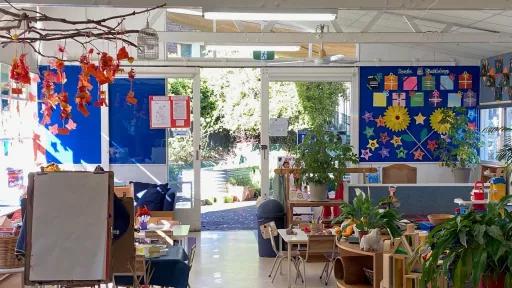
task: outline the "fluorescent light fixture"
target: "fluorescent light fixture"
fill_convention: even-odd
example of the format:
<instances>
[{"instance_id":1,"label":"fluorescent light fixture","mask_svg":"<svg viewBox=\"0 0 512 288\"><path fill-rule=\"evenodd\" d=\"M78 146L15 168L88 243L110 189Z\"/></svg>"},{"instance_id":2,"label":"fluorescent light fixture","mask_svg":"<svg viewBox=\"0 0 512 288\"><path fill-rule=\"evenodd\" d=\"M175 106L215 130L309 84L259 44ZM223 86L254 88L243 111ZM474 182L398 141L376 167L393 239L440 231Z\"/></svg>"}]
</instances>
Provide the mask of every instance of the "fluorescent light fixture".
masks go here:
<instances>
[{"instance_id":1,"label":"fluorescent light fixture","mask_svg":"<svg viewBox=\"0 0 512 288\"><path fill-rule=\"evenodd\" d=\"M201 9L194 9L176 8L169 8L168 7L167 12L183 14L198 16L202 16L202 13Z\"/></svg>"},{"instance_id":2,"label":"fluorescent light fixture","mask_svg":"<svg viewBox=\"0 0 512 288\"><path fill-rule=\"evenodd\" d=\"M337 10L325 10L315 9L317 10L306 11L274 12L252 11L248 12L238 11L204 11L204 19L217 20L237 20L256 21L260 20L267 21L331 21L337 18Z\"/></svg>"},{"instance_id":3,"label":"fluorescent light fixture","mask_svg":"<svg viewBox=\"0 0 512 288\"><path fill-rule=\"evenodd\" d=\"M250 52L255 51L279 51L281 52L286 51L290 52L291 51L299 51L301 47L297 45L282 45L278 46L274 45L264 45L266 46L258 45L206 45L206 50L223 51L246 51Z\"/></svg>"}]
</instances>

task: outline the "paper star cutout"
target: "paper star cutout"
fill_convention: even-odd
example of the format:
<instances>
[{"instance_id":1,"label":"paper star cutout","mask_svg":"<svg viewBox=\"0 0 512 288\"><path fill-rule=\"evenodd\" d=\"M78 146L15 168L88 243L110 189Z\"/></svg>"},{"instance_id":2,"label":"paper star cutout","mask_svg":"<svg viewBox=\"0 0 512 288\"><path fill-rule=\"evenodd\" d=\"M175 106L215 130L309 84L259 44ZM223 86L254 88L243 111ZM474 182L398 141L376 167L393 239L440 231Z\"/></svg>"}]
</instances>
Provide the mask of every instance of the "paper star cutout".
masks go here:
<instances>
[{"instance_id":1,"label":"paper star cutout","mask_svg":"<svg viewBox=\"0 0 512 288\"><path fill-rule=\"evenodd\" d=\"M396 150L397 156L397 158L404 158L405 160L406 156L407 150L405 150L402 146L400 149Z\"/></svg>"},{"instance_id":2,"label":"paper star cutout","mask_svg":"<svg viewBox=\"0 0 512 288\"><path fill-rule=\"evenodd\" d=\"M365 134L367 138L369 138L374 135L374 128L370 127L366 127L363 133L364 134Z\"/></svg>"},{"instance_id":3,"label":"paper star cutout","mask_svg":"<svg viewBox=\"0 0 512 288\"><path fill-rule=\"evenodd\" d=\"M421 112L416 116L413 118L416 120L416 124L420 124L424 125L424 120L425 122L426 117L421 114Z\"/></svg>"},{"instance_id":4,"label":"paper star cutout","mask_svg":"<svg viewBox=\"0 0 512 288\"><path fill-rule=\"evenodd\" d=\"M428 140L427 143L428 141L427 147L430 151L434 152L434 151L438 146L437 141L435 140Z\"/></svg>"},{"instance_id":5,"label":"paper star cutout","mask_svg":"<svg viewBox=\"0 0 512 288\"><path fill-rule=\"evenodd\" d=\"M445 140L445 141L449 143L450 141L451 143L451 140L448 135L444 134L446 135L441 135L441 138Z\"/></svg>"},{"instance_id":6,"label":"paper star cutout","mask_svg":"<svg viewBox=\"0 0 512 288\"><path fill-rule=\"evenodd\" d=\"M380 151L377 152L381 155L382 159L383 158L391 156L389 154L390 149L383 147L382 147Z\"/></svg>"},{"instance_id":7,"label":"paper star cutout","mask_svg":"<svg viewBox=\"0 0 512 288\"><path fill-rule=\"evenodd\" d=\"M417 150L413 152L414 156L414 159L417 160L422 160L422 158L425 154L421 149L417 149Z\"/></svg>"},{"instance_id":8,"label":"paper star cutout","mask_svg":"<svg viewBox=\"0 0 512 288\"><path fill-rule=\"evenodd\" d=\"M380 133L380 141L384 144L385 144L391 139L388 136L387 132L383 132L385 133Z\"/></svg>"},{"instance_id":9,"label":"paper star cutout","mask_svg":"<svg viewBox=\"0 0 512 288\"><path fill-rule=\"evenodd\" d=\"M393 135L393 140L392 138L391 142L394 146L395 147L399 146L397 145L402 145L401 139L401 135L400 137L394 136Z\"/></svg>"},{"instance_id":10,"label":"paper star cutout","mask_svg":"<svg viewBox=\"0 0 512 288\"><path fill-rule=\"evenodd\" d=\"M474 131L475 129L476 131L476 123L474 122L470 122L469 121L468 126L469 129Z\"/></svg>"},{"instance_id":11,"label":"paper star cutout","mask_svg":"<svg viewBox=\"0 0 512 288\"><path fill-rule=\"evenodd\" d=\"M373 151L377 148L379 147L379 143L378 145L377 140L369 140L369 144L366 146L369 148Z\"/></svg>"},{"instance_id":12,"label":"paper star cutout","mask_svg":"<svg viewBox=\"0 0 512 288\"><path fill-rule=\"evenodd\" d=\"M69 119L69 120L65 127L70 130L75 130L77 126L77 125L73 120Z\"/></svg>"},{"instance_id":13,"label":"paper star cutout","mask_svg":"<svg viewBox=\"0 0 512 288\"><path fill-rule=\"evenodd\" d=\"M385 126L385 121L383 117L381 116L383 115L378 115L380 116L376 119L374 119L377 124L377 127L381 127Z\"/></svg>"},{"instance_id":14,"label":"paper star cutout","mask_svg":"<svg viewBox=\"0 0 512 288\"><path fill-rule=\"evenodd\" d=\"M366 123L372 120L373 120L373 113L368 113L370 112L365 111L364 115L362 117L366 122Z\"/></svg>"},{"instance_id":15,"label":"paper star cutout","mask_svg":"<svg viewBox=\"0 0 512 288\"><path fill-rule=\"evenodd\" d=\"M370 157L374 154L372 154L369 149L361 149L361 156L359 157L364 158L367 160L369 160L369 156Z\"/></svg>"},{"instance_id":16,"label":"paper star cutout","mask_svg":"<svg viewBox=\"0 0 512 288\"><path fill-rule=\"evenodd\" d=\"M50 134L51 132L54 135L58 134L58 126L59 125L55 124L49 127Z\"/></svg>"}]
</instances>

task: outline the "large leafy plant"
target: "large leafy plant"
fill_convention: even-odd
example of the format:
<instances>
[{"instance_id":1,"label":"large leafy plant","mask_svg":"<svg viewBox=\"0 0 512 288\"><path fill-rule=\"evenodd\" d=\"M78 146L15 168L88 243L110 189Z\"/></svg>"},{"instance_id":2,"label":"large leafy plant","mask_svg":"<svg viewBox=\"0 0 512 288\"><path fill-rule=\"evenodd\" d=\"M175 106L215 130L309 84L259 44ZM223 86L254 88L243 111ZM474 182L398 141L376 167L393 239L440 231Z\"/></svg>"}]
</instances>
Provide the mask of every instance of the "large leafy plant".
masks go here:
<instances>
[{"instance_id":1,"label":"large leafy plant","mask_svg":"<svg viewBox=\"0 0 512 288\"><path fill-rule=\"evenodd\" d=\"M497 277L501 274L505 276L505 287L512 287L512 214L505 209L505 205L511 200L512 196L504 197L499 203L489 203L485 212L479 212L471 211L467 214L455 217L444 223L435 227L431 232L426 244L431 247L431 255L424 264L421 281L423 286L429 284L434 288L438 287L438 280L442 278L450 278L455 288L463 288L469 279L476 288L482 278Z\"/></svg>"},{"instance_id":2,"label":"large leafy plant","mask_svg":"<svg viewBox=\"0 0 512 288\"><path fill-rule=\"evenodd\" d=\"M302 166L302 172L303 178L306 183L324 184L337 184L342 178L348 163L358 164L358 156L354 153L351 145L342 143L337 134L331 131L327 131L323 129L318 128L310 130L303 142L297 147L297 160Z\"/></svg>"},{"instance_id":3,"label":"large leafy plant","mask_svg":"<svg viewBox=\"0 0 512 288\"><path fill-rule=\"evenodd\" d=\"M374 205L369 197L362 192L357 194L352 203L352 204L344 202L339 206L342 211L339 217L333 220L334 223L339 223L348 220L355 224L357 229L360 231L364 231L368 232L372 229L387 229L393 237L400 237L401 232L397 225L400 217L396 209L392 208L386 209L380 209L382 200L378 205Z\"/></svg>"},{"instance_id":4,"label":"large leafy plant","mask_svg":"<svg viewBox=\"0 0 512 288\"><path fill-rule=\"evenodd\" d=\"M496 155L496 160L503 162L509 169L512 165L512 139L511 135L512 129L511 127L487 127L482 131L486 134L503 133L505 133L505 138L504 136L505 141L503 147L499 149Z\"/></svg>"},{"instance_id":5,"label":"large leafy plant","mask_svg":"<svg viewBox=\"0 0 512 288\"><path fill-rule=\"evenodd\" d=\"M470 168L479 163L480 161L478 150L481 145L480 136L477 130L469 125L470 121L467 115L467 111L465 107L454 108L453 112L447 109L443 111L443 117L440 122L443 124L449 124L449 128L446 137L442 137L439 141L439 148L436 154L439 156L443 166L454 168Z\"/></svg>"}]
</instances>

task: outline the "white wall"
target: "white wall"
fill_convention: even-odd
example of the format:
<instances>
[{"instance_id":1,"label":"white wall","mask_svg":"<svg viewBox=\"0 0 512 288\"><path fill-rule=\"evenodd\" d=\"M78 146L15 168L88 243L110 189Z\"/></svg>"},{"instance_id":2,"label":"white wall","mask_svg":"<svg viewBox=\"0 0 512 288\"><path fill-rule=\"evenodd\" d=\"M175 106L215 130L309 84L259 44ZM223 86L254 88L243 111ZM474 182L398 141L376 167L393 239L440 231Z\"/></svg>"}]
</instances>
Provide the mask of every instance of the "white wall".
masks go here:
<instances>
[{"instance_id":1,"label":"white wall","mask_svg":"<svg viewBox=\"0 0 512 288\"><path fill-rule=\"evenodd\" d=\"M359 44L359 55L362 66L393 66L440 65L448 66L451 65L479 65L481 59L477 58L463 57L457 55L453 55L445 50L422 46L415 46L410 44L404 45L376 44ZM454 177L450 168L442 167L437 163L404 163L412 166L417 167L417 179L418 183L454 183ZM352 83L355 87L353 96L352 117L352 131L353 139L352 143L356 150L359 146L358 138L359 134L359 77L357 76ZM362 166L383 167L394 163L384 163L380 162L376 163L367 162L359 164ZM353 183L363 183L362 175L353 175L351 179ZM473 179L480 173L477 171L473 171L471 180Z\"/></svg>"}]
</instances>

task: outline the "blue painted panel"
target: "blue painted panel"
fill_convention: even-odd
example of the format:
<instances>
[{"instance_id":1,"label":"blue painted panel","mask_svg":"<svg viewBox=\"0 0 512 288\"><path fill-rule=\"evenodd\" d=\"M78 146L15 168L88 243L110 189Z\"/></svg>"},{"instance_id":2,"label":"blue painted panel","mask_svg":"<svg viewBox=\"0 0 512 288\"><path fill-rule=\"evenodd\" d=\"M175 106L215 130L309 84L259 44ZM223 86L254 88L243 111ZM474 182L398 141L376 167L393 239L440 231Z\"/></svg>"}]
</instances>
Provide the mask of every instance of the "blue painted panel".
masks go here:
<instances>
[{"instance_id":1,"label":"blue painted panel","mask_svg":"<svg viewBox=\"0 0 512 288\"><path fill-rule=\"evenodd\" d=\"M80 66L66 66L65 69L67 80L64 86L64 90L69 94L69 102L72 107L72 120L77 123L77 128L68 135L56 135L52 137L48 137L48 143L46 143L46 157L48 162L54 162L60 164L79 164L83 163L96 164L101 163L101 116L100 109L93 106L88 107L90 114L88 117L83 116L77 109L74 99L77 93L78 77L81 70ZM59 109L52 114L51 125L58 123L61 128L62 126ZM91 81L93 88L91 92L94 100L98 92L96 81ZM48 66L40 66L39 69L41 76L48 68ZM42 81L38 85L38 96L40 100L42 96L41 90ZM56 84L56 92L60 92L61 86ZM43 114L39 111L40 121ZM38 110L41 111L41 103Z\"/></svg>"},{"instance_id":2,"label":"blue painted panel","mask_svg":"<svg viewBox=\"0 0 512 288\"><path fill-rule=\"evenodd\" d=\"M165 129L150 129L149 118L149 96L161 96L166 95L166 79L156 79L138 78L134 80L133 88L135 95L139 102L135 105L127 105L125 98L130 88L130 81L127 79L116 79L114 83L109 86L109 110L110 164L132 164L136 163L145 164L166 164L166 159Z\"/></svg>"},{"instance_id":3,"label":"blue painted panel","mask_svg":"<svg viewBox=\"0 0 512 288\"><path fill-rule=\"evenodd\" d=\"M475 96L474 106L478 105L480 87L479 66L426 66L422 67L410 66L399 67L395 66L382 67L360 67L359 151L361 157L364 150L370 149L371 156L358 158L362 162L435 162L440 161L428 147L428 141L437 141L441 136L431 128L430 117L436 109L456 105L463 106L465 102L462 98L453 97L459 92L464 96L469 90L459 85L458 77L465 72L472 76L471 89ZM375 120L384 115L387 108L393 105L393 93L405 93L404 101L410 118L410 123L405 130L395 132L383 125L379 125ZM417 83L406 88L417 88L413 92L423 93L423 104L417 102L413 105L410 90L406 90L404 86L406 77L416 77ZM397 76L398 83L396 89L385 91L384 77L392 73ZM428 70L435 81L435 83L432 90L427 90L422 77L426 75ZM472 107L467 109L475 125L479 125L477 107ZM434 107L434 102L429 101L435 89L439 91L439 100ZM391 143L392 136L401 137L402 145L395 145ZM417 124L415 117L420 114L425 117L424 124ZM367 147L372 140L376 140L379 147L373 150ZM425 154L419 159L415 159L413 152L419 149ZM386 134L389 139L384 141L381 138L381 133ZM400 150L405 157L398 157ZM375 95L375 93L384 93L384 95ZM368 117L364 117L367 112Z\"/></svg>"}]
</instances>

